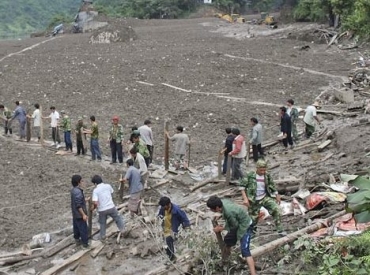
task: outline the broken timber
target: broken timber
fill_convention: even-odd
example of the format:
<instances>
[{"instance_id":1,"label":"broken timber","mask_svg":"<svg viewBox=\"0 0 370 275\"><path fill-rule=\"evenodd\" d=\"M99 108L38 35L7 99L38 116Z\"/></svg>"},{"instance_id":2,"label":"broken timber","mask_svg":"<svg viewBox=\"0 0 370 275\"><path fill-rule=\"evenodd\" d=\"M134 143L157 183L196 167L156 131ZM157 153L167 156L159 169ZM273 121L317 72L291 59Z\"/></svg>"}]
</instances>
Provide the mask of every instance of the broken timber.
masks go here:
<instances>
[{"instance_id":1,"label":"broken timber","mask_svg":"<svg viewBox=\"0 0 370 275\"><path fill-rule=\"evenodd\" d=\"M333 140L329 139L325 141L318 146L318 151L321 152L328 146L333 142L331 141Z\"/></svg>"},{"instance_id":2,"label":"broken timber","mask_svg":"<svg viewBox=\"0 0 370 275\"><path fill-rule=\"evenodd\" d=\"M278 239L258 247L258 248L252 250L251 253L253 257L258 257L275 249L282 246L283 244L291 242L297 239L303 235L305 234L309 234L318 230L322 228L335 219L346 214L346 211L342 211L337 213L331 216L324 220L321 220L309 226L297 231L287 235L287 236Z\"/></svg>"},{"instance_id":3,"label":"broken timber","mask_svg":"<svg viewBox=\"0 0 370 275\"><path fill-rule=\"evenodd\" d=\"M97 246L96 242L95 245L93 244L92 243L91 247L85 250L81 250L77 252L70 257L66 259L60 264L56 265L41 273L40 275L52 275L61 269L74 262L78 260L82 257L88 252L92 249L96 247L92 247L95 246Z\"/></svg>"},{"instance_id":4,"label":"broken timber","mask_svg":"<svg viewBox=\"0 0 370 275\"><path fill-rule=\"evenodd\" d=\"M217 176L215 177L209 178L204 180L200 182L196 185L190 188L190 191L193 192L198 189L208 184L208 183L215 182L213 181L217 180L218 177Z\"/></svg>"}]
</instances>

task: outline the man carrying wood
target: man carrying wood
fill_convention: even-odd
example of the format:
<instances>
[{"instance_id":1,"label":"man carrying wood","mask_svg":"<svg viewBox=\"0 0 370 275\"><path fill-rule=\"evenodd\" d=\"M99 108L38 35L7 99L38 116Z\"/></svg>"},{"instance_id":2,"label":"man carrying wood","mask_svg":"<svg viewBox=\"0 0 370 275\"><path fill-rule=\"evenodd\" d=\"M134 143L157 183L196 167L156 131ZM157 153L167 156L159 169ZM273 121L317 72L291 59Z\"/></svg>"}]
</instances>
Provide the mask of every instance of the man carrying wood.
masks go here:
<instances>
[{"instance_id":1,"label":"man carrying wood","mask_svg":"<svg viewBox=\"0 0 370 275\"><path fill-rule=\"evenodd\" d=\"M72 185L73 187L70 192L71 194L71 205L73 220L73 233L76 244L82 244L85 249L89 248L88 239L88 229L87 222L88 218L87 213L86 202L83 189L85 185L80 175L72 175Z\"/></svg>"},{"instance_id":2,"label":"man carrying wood","mask_svg":"<svg viewBox=\"0 0 370 275\"><path fill-rule=\"evenodd\" d=\"M240 182L242 196L243 200L243 204L248 207L248 212L252 219L253 223L254 230L255 230L258 222L259 214L261 207L266 208L273 217L275 222L276 228L279 234L285 236L286 234L281 224L281 214L279 205L281 201L281 197L278 193L274 183L271 177L267 172L267 162L263 160L258 160L256 164L256 172L251 172L246 175Z\"/></svg>"},{"instance_id":3,"label":"man carrying wood","mask_svg":"<svg viewBox=\"0 0 370 275\"><path fill-rule=\"evenodd\" d=\"M316 100L314 103L306 108L305 113L304 119L303 119L305 123L305 134L306 138L310 138L315 131L315 129L316 121L319 125L321 123L318 117L317 116L317 111L316 111L320 106L320 105Z\"/></svg>"},{"instance_id":4,"label":"man carrying wood","mask_svg":"<svg viewBox=\"0 0 370 275\"><path fill-rule=\"evenodd\" d=\"M136 214L137 215L141 214L139 212L141 200L141 195L143 188L143 184L142 186L140 171L136 168L134 167L134 163L133 159L128 159L126 162L128 169L125 175L120 181L122 184L126 182L128 182L130 196L128 204L128 208L131 214L132 219ZM123 186L120 187L123 188Z\"/></svg>"},{"instance_id":5,"label":"man carrying wood","mask_svg":"<svg viewBox=\"0 0 370 275\"><path fill-rule=\"evenodd\" d=\"M225 199L221 199L216 196L211 196L207 202L207 206L212 212L221 213L222 217L225 221L225 225L216 225L213 229L215 233L220 233L224 230L228 231L224 238L225 247L224 248L224 252L227 257L229 257L231 252L231 247L235 246L238 240L240 241L240 247L242 255L245 259L249 268L251 275L256 275L255 265L254 260L251 254L250 249L250 244L252 233L252 221L244 209L240 206L230 201Z\"/></svg>"},{"instance_id":6,"label":"man carrying wood","mask_svg":"<svg viewBox=\"0 0 370 275\"><path fill-rule=\"evenodd\" d=\"M97 187L93 190L92 199L93 203L91 211L97 208L99 213L100 235L100 240L103 241L106 239L106 223L109 215L115 222L120 232L123 233L124 229L124 222L123 217L119 214L115 205L112 199L112 194L114 191L110 184L103 183L101 176L97 175L93 175L91 182Z\"/></svg>"},{"instance_id":7,"label":"man carrying wood","mask_svg":"<svg viewBox=\"0 0 370 275\"><path fill-rule=\"evenodd\" d=\"M171 262L175 262L176 261L174 245L174 242L177 238L178 233L180 225L185 229L190 229L190 223L188 218L185 212L177 205L171 202L170 198L165 196L160 198L159 204L160 208L158 215L163 221L163 227L165 240L167 245L166 252Z\"/></svg>"}]
</instances>

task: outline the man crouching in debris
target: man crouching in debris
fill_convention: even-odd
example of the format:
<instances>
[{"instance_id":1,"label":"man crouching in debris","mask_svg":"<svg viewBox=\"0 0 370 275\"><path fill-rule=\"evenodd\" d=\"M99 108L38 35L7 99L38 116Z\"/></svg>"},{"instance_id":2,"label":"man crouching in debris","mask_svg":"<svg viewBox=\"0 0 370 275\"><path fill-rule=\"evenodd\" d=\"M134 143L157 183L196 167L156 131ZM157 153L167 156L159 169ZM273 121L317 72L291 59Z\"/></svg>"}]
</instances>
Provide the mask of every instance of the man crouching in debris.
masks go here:
<instances>
[{"instance_id":1,"label":"man crouching in debris","mask_svg":"<svg viewBox=\"0 0 370 275\"><path fill-rule=\"evenodd\" d=\"M250 271L250 275L256 275L255 265L253 257L251 256L250 247L250 243L252 232L252 221L244 209L236 204L228 200L224 199L221 200L218 196L213 196L208 199L207 203L207 207L213 212L221 213L222 217L225 221L225 226L217 225L213 229L216 234L220 233L224 230L228 231L224 238L225 247L224 248L224 253L226 257L229 257L231 251L231 247L236 245L237 241L240 240L240 247L242 256L245 258Z\"/></svg>"},{"instance_id":2,"label":"man crouching in debris","mask_svg":"<svg viewBox=\"0 0 370 275\"><path fill-rule=\"evenodd\" d=\"M279 205L281 201L281 197L278 193L274 183L271 177L267 172L267 162L263 160L258 160L256 164L256 172L251 172L245 177L240 181L242 197L243 197L243 202L248 208L249 214L253 220L253 224L254 230L256 230L259 214L261 207L265 207L273 217L275 222L276 228L279 234L285 236L286 234L282 227L281 222L281 215Z\"/></svg>"},{"instance_id":3,"label":"man crouching in debris","mask_svg":"<svg viewBox=\"0 0 370 275\"><path fill-rule=\"evenodd\" d=\"M158 215L163 221L163 227L165 240L167 245L166 252L171 262L175 262L176 261L174 245L174 241L176 240L180 224L185 229L190 229L190 223L188 218L186 214L179 206L171 203L171 199L165 196L160 198L159 204L161 208L160 209Z\"/></svg>"}]
</instances>

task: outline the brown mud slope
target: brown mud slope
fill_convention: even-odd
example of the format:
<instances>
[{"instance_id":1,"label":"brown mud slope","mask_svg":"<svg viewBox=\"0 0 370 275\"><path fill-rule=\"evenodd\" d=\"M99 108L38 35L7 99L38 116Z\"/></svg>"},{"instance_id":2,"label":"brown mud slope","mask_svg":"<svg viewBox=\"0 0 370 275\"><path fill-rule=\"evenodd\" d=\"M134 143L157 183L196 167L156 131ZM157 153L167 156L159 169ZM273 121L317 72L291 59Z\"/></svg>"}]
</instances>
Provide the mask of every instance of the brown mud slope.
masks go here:
<instances>
[{"instance_id":1,"label":"brown mud slope","mask_svg":"<svg viewBox=\"0 0 370 275\"><path fill-rule=\"evenodd\" d=\"M279 132L277 115L278 107L247 103L253 101L283 105L288 98L294 98L299 106L304 107L312 102L322 87L339 80L336 75L347 75L343 70L348 67L350 57L340 53L325 51L325 46L312 44L310 51L300 51L294 48L302 46L302 42L271 37L237 40L225 37L216 30L221 26L227 27L225 23L217 19L205 19L179 20L118 21L113 27L132 26L138 38L128 43L92 44L88 43L91 34L61 36L31 49L4 59L0 63L0 102L12 107L15 100L21 100L25 107L32 110L32 105L37 102L43 106L45 116L50 105L68 111L75 123L79 115L95 115L100 126L102 152L109 156L108 148L105 144L111 116L117 114L125 126L125 135L129 136L129 127L140 124L149 117L152 121L155 138L156 162L160 163L162 159L164 120L170 119L171 129L180 124L184 126L193 141L191 159L193 167L215 160L224 138L224 127L237 125L245 135L249 127L249 118L256 116L266 126L266 140ZM77 172L88 179L95 173L101 174L110 182L117 181L118 173L73 157L60 157L44 149L29 148L16 142L0 139L0 169L2 177L0 193L1 244L1 249L9 249L20 246L37 233L55 231L70 225L69 200L70 176ZM39 38L12 42L0 42L0 60L1 58L47 39ZM247 99L243 101L218 97L222 94L229 97ZM314 74L300 68L334 75ZM177 90L167 85L175 86L185 90ZM229 35L234 33L231 27Z\"/></svg>"}]
</instances>

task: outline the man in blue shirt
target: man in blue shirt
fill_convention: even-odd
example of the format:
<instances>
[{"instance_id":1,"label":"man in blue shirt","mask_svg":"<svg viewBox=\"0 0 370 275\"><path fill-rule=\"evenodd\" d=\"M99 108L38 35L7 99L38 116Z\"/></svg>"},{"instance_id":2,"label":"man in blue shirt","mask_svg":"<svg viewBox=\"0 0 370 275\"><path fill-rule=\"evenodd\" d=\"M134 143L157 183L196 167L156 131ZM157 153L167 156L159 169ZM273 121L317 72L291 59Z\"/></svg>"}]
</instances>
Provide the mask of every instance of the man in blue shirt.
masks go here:
<instances>
[{"instance_id":1,"label":"man in blue shirt","mask_svg":"<svg viewBox=\"0 0 370 275\"><path fill-rule=\"evenodd\" d=\"M22 140L26 138L26 123L27 119L26 117L27 115L25 110L20 106L20 102L16 100L15 105L16 103L16 108L14 111L14 113L8 124L12 124L10 123L16 118L17 118L20 126L20 130L19 132L21 141Z\"/></svg>"},{"instance_id":2,"label":"man in blue shirt","mask_svg":"<svg viewBox=\"0 0 370 275\"><path fill-rule=\"evenodd\" d=\"M142 185L140 172L137 168L133 166L135 164L134 163L133 159L128 159L126 162L128 169L125 175L120 181L123 183L128 182L129 186L129 190L130 196L128 204L128 208L131 214L131 217L134 217L135 214L138 215L140 214L139 211L141 199L141 194L143 189L143 185ZM120 187L123 188L123 186Z\"/></svg>"},{"instance_id":3,"label":"man in blue shirt","mask_svg":"<svg viewBox=\"0 0 370 275\"><path fill-rule=\"evenodd\" d=\"M79 175L72 175L72 185L73 187L70 192L71 194L71 205L73 220L73 233L76 244L82 244L84 248L88 248L88 229L87 222L88 218L87 213L86 202L84 194L82 187L83 183L82 177Z\"/></svg>"},{"instance_id":4,"label":"man in blue shirt","mask_svg":"<svg viewBox=\"0 0 370 275\"><path fill-rule=\"evenodd\" d=\"M176 239L179 229L180 225L182 225L184 229L190 228L190 223L188 218L186 214L179 206L171 203L171 199L165 196L160 198L159 204L161 207L159 211L158 215L163 221L163 227L165 240L167 245L166 252L170 260L173 262L177 259L174 254L174 240Z\"/></svg>"}]
</instances>

